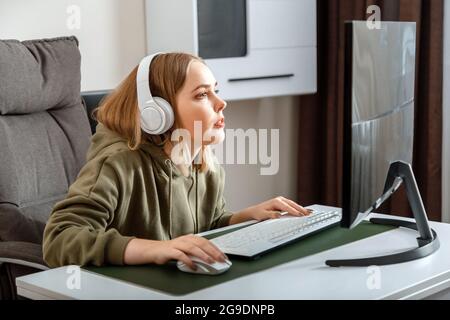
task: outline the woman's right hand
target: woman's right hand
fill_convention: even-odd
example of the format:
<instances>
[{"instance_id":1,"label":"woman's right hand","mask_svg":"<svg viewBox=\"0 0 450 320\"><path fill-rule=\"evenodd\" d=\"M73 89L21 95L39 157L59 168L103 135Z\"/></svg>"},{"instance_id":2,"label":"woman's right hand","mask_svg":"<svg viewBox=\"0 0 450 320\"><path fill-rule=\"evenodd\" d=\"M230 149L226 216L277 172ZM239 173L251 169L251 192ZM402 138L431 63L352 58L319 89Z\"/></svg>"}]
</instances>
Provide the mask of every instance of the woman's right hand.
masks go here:
<instances>
[{"instance_id":1,"label":"woman's right hand","mask_svg":"<svg viewBox=\"0 0 450 320\"><path fill-rule=\"evenodd\" d=\"M217 246L207 239L196 235L191 234L172 239L173 240L162 241L156 250L154 250L154 262L157 264L164 264L172 259L182 261L192 269L196 269L196 266L189 256L194 256L199 258L208 263L213 263L216 261L224 262L227 258Z\"/></svg>"},{"instance_id":2,"label":"woman's right hand","mask_svg":"<svg viewBox=\"0 0 450 320\"><path fill-rule=\"evenodd\" d=\"M171 260L178 260L183 262L195 271L196 267L190 256L194 256L200 258L208 263L212 263L216 261L223 262L227 259L226 255L216 246L210 241L202 237L191 234L169 240L161 241L157 241L141 239L132 239L128 244L125 250L124 257L124 263L130 265L154 263L159 264L164 264Z\"/></svg>"}]
</instances>

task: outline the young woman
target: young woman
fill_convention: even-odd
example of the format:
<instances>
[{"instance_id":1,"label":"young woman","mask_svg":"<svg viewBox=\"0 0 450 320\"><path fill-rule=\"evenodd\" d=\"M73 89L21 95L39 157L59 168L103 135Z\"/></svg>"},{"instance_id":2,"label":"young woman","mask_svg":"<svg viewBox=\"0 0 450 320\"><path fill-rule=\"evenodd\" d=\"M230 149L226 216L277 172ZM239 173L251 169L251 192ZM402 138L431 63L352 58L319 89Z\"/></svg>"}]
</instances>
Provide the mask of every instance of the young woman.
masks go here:
<instances>
[{"instance_id":1,"label":"young woman","mask_svg":"<svg viewBox=\"0 0 450 320\"><path fill-rule=\"evenodd\" d=\"M216 80L210 70L200 58L185 53L165 53L154 57L148 72L151 94L164 98L171 104L175 117L174 125L165 133L157 136L145 133L141 128L136 86L137 66L114 92L109 95L95 112L95 116L99 123L87 154L87 162L70 188L67 197L55 205L44 232L43 251L45 262L52 267L70 264L84 265L89 264L98 265L111 264L120 265L151 264L163 264L171 260L180 260L195 269L190 256L196 256L207 262L224 261L225 256L211 241L193 234L254 219L261 220L279 217L279 211L286 211L293 215L308 215L308 211L293 201L282 197L278 197L233 214L225 210L224 191L224 173L222 167L213 161L208 144L222 142L224 135L224 111L226 104L218 95ZM188 159L202 159L185 163L173 160L174 149L184 141L172 141L171 136L175 129L184 129L194 140L195 122L201 124L202 134L208 134L214 138L197 144L190 140L190 148L180 148Z\"/></svg>"}]
</instances>

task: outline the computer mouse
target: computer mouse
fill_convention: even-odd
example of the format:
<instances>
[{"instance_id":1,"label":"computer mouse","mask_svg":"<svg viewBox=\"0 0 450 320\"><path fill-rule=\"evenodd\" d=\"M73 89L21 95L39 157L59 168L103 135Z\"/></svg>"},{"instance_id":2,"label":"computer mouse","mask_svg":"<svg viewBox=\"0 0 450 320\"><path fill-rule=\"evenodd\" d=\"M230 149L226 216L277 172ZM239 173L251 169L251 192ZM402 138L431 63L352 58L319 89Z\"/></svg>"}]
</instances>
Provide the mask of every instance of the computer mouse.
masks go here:
<instances>
[{"instance_id":1,"label":"computer mouse","mask_svg":"<svg viewBox=\"0 0 450 320\"><path fill-rule=\"evenodd\" d=\"M230 260L226 259L225 262L220 262L208 263L195 256L190 256L191 260L196 264L198 270L193 270L187 265L184 262L180 261L177 262L177 268L182 271L185 272L197 274L214 275L218 275L223 273L230 268L232 264Z\"/></svg>"}]
</instances>

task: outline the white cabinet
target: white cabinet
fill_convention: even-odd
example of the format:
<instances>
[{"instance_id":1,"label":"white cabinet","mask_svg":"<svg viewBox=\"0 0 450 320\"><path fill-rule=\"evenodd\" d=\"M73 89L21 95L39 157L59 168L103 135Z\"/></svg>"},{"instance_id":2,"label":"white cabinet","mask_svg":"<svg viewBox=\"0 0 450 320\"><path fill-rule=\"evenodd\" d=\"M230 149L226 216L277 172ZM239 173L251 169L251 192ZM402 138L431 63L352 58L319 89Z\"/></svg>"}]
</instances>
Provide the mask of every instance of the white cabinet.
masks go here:
<instances>
[{"instance_id":1,"label":"white cabinet","mask_svg":"<svg viewBox=\"0 0 450 320\"><path fill-rule=\"evenodd\" d=\"M149 54L158 51L184 51L201 56L212 70L218 82L222 97L227 100L235 100L273 96L315 93L317 87L316 0L146 0L147 49Z\"/></svg>"}]
</instances>

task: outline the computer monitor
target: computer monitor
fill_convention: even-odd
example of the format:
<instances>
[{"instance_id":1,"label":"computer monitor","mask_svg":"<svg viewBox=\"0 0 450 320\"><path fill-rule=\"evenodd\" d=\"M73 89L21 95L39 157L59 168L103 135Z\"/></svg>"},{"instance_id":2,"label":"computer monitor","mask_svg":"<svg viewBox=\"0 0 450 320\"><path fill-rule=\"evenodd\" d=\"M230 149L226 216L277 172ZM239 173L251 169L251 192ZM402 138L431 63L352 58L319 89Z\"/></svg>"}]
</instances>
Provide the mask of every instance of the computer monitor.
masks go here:
<instances>
[{"instance_id":1,"label":"computer monitor","mask_svg":"<svg viewBox=\"0 0 450 320\"><path fill-rule=\"evenodd\" d=\"M414 99L416 52L416 24L412 22L382 22L379 29L369 28L366 21L352 21L345 24L344 136L343 165L343 214L341 226L347 228L355 227L386 200L404 183L416 223L408 223L393 219L370 219L374 223L401 226L418 230L420 234L418 247L406 252L380 257L362 259L327 261L329 266L359 266L382 265L403 262L424 257L438 249L439 245L435 232L430 229L424 208L411 167L413 155L414 121Z\"/></svg>"}]
</instances>

